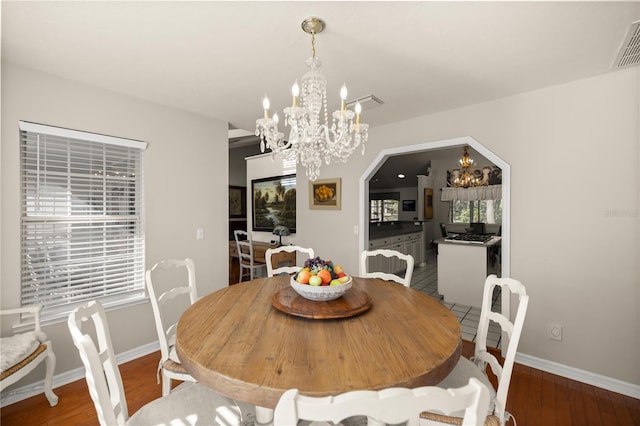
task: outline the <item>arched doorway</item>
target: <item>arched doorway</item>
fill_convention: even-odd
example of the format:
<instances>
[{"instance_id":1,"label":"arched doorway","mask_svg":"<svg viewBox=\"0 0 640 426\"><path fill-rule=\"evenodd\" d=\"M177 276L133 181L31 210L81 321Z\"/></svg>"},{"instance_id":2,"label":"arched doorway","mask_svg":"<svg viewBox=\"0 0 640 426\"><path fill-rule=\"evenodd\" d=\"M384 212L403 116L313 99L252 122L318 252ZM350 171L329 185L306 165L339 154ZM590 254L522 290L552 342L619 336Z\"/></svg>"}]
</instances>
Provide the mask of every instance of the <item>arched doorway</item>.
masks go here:
<instances>
[{"instance_id":1,"label":"arched doorway","mask_svg":"<svg viewBox=\"0 0 640 426\"><path fill-rule=\"evenodd\" d=\"M389 157L446 148L454 148L468 145L491 162L502 169L502 248L501 276L510 277L510 165L473 138L465 137L443 140L407 146L390 148L382 150L361 176L359 182L359 245L359 253L366 249L369 236L368 209L369 183L370 179Z\"/></svg>"}]
</instances>

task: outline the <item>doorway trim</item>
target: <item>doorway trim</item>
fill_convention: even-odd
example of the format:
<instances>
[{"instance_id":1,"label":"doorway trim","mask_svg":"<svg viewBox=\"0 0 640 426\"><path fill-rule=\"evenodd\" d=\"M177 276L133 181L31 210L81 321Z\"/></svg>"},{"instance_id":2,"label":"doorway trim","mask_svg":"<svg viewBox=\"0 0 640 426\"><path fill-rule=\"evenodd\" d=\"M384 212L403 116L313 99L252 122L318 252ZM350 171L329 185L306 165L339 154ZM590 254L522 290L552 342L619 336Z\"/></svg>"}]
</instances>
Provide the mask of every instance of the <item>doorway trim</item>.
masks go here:
<instances>
[{"instance_id":1,"label":"doorway trim","mask_svg":"<svg viewBox=\"0 0 640 426\"><path fill-rule=\"evenodd\" d=\"M469 136L392 148L383 149L360 177L359 182L359 234L358 247L361 254L365 249L365 243L369 238L369 225L367 212L369 188L369 181L389 157L405 154L445 148L453 148L468 145L496 165L502 169L502 222L501 277L510 277L510 214L511 210L510 195L510 165L476 140Z\"/></svg>"}]
</instances>

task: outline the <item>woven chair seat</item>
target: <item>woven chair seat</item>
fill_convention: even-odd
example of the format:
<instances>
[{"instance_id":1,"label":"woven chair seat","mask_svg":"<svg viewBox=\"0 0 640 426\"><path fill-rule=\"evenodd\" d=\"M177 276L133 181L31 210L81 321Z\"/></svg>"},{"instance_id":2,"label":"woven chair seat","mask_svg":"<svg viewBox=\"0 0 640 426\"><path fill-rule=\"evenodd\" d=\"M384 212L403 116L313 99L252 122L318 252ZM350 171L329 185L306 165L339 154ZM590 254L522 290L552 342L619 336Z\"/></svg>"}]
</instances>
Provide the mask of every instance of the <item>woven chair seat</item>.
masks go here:
<instances>
[{"instance_id":1,"label":"woven chair seat","mask_svg":"<svg viewBox=\"0 0 640 426\"><path fill-rule=\"evenodd\" d=\"M420 414L420 418L422 419L453 425L463 425L463 419L459 417L449 416L444 415L431 412L424 412ZM484 426L500 426L500 421L496 416L490 415L485 420Z\"/></svg>"},{"instance_id":2,"label":"woven chair seat","mask_svg":"<svg viewBox=\"0 0 640 426\"><path fill-rule=\"evenodd\" d=\"M162 368L169 371L176 373L185 374L189 374L188 372L183 365L170 359L169 359L162 363Z\"/></svg>"},{"instance_id":3,"label":"woven chair seat","mask_svg":"<svg viewBox=\"0 0 640 426\"><path fill-rule=\"evenodd\" d=\"M39 355L47 349L46 345L41 343L30 355L18 363L4 371L0 375L0 380L4 380L5 378L10 376L18 371L27 365L35 359Z\"/></svg>"}]
</instances>

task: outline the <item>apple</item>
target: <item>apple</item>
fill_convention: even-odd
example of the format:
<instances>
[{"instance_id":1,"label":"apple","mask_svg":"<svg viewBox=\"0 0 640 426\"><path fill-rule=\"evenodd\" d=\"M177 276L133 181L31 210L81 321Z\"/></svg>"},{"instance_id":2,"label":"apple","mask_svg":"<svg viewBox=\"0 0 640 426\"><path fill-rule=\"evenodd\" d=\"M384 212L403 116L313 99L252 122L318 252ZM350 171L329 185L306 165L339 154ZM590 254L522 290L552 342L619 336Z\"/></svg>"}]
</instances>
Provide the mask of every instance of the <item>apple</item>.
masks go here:
<instances>
[{"instance_id":1,"label":"apple","mask_svg":"<svg viewBox=\"0 0 640 426\"><path fill-rule=\"evenodd\" d=\"M339 281L344 284L345 283L349 281L350 277L346 275L337 279L339 280Z\"/></svg>"},{"instance_id":2,"label":"apple","mask_svg":"<svg viewBox=\"0 0 640 426\"><path fill-rule=\"evenodd\" d=\"M333 270L336 274L344 273L344 272L343 268L339 265L334 265Z\"/></svg>"},{"instance_id":3,"label":"apple","mask_svg":"<svg viewBox=\"0 0 640 426\"><path fill-rule=\"evenodd\" d=\"M309 279L308 284L314 286L318 286L322 284L322 278L316 275L312 275Z\"/></svg>"},{"instance_id":4,"label":"apple","mask_svg":"<svg viewBox=\"0 0 640 426\"><path fill-rule=\"evenodd\" d=\"M336 286L344 284L338 279L333 279L332 281L331 279L330 286Z\"/></svg>"},{"instance_id":5,"label":"apple","mask_svg":"<svg viewBox=\"0 0 640 426\"><path fill-rule=\"evenodd\" d=\"M310 279L311 275L310 271L306 270L300 270L298 273L296 281L303 284L308 284Z\"/></svg>"},{"instance_id":6,"label":"apple","mask_svg":"<svg viewBox=\"0 0 640 426\"><path fill-rule=\"evenodd\" d=\"M338 272L340 273L337 273L338 278L340 278L345 276L347 275L343 272Z\"/></svg>"}]
</instances>

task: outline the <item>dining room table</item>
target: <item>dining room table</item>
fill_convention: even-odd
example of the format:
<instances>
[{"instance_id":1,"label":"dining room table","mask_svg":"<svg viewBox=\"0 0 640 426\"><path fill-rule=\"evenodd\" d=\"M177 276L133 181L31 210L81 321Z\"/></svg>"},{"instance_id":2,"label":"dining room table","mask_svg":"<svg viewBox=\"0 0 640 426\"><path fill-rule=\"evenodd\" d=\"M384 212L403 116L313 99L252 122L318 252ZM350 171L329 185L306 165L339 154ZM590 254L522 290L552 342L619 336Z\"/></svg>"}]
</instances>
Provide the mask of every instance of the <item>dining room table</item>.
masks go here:
<instances>
[{"instance_id":1,"label":"dining room table","mask_svg":"<svg viewBox=\"0 0 640 426\"><path fill-rule=\"evenodd\" d=\"M378 390L392 387L415 387L437 384L447 376L459 360L462 344L459 322L453 313L437 300L418 291L393 282L369 278L352 277L352 287L341 297L332 301L313 301L305 299L294 291L288 275L260 278L224 288L203 297L186 309L178 321L176 349L182 364L196 380L226 396L256 406L256 422L269 425L273 418L273 410L286 390L295 388L306 396L327 396L360 389Z\"/></svg>"}]
</instances>

